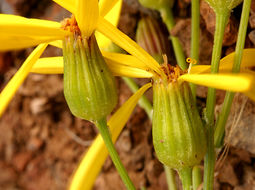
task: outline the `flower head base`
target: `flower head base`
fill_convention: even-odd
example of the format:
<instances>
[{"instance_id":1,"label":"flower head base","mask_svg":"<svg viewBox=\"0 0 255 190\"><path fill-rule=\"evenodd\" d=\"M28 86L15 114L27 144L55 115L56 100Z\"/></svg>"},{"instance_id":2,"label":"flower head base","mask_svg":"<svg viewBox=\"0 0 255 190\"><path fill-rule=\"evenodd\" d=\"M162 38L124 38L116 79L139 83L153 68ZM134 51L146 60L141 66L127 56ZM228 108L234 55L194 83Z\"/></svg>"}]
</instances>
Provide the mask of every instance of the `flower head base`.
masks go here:
<instances>
[{"instance_id":1,"label":"flower head base","mask_svg":"<svg viewBox=\"0 0 255 190\"><path fill-rule=\"evenodd\" d=\"M230 11L240 4L243 0L206 0L209 4L214 10L215 12L219 12L219 13L221 12Z\"/></svg>"},{"instance_id":2,"label":"flower head base","mask_svg":"<svg viewBox=\"0 0 255 190\"><path fill-rule=\"evenodd\" d=\"M76 116L86 120L95 121L104 118L111 113L117 102L117 94L114 77L113 77L104 60L98 47L94 34L89 37L82 37L77 23L73 17L69 19L66 19L63 23L63 28L73 33L71 36L67 36L63 42L64 71L64 94L69 107L72 113Z\"/></svg>"},{"instance_id":3,"label":"flower head base","mask_svg":"<svg viewBox=\"0 0 255 190\"><path fill-rule=\"evenodd\" d=\"M76 20L74 16L72 14L71 18L67 18L62 21L61 24L63 29L76 35L77 36L81 36L81 32Z\"/></svg>"},{"instance_id":4,"label":"flower head base","mask_svg":"<svg viewBox=\"0 0 255 190\"><path fill-rule=\"evenodd\" d=\"M166 83L157 82L153 84L153 119L152 132L154 148L159 160L164 164L179 171L181 168L192 167L200 163L204 156L206 151L206 139L205 130L198 112L195 108L195 104L190 89L189 84L186 82L181 83L178 81L173 80L172 82Z\"/></svg>"},{"instance_id":5,"label":"flower head base","mask_svg":"<svg viewBox=\"0 0 255 190\"><path fill-rule=\"evenodd\" d=\"M161 70L163 74L161 75L155 75L153 79L154 83L163 83L167 84L168 83L177 82L179 77L187 73L186 69L184 72L179 66L173 66L169 64L168 63L167 58L164 54L163 56L164 62L165 63L161 64L160 70Z\"/></svg>"}]
</instances>

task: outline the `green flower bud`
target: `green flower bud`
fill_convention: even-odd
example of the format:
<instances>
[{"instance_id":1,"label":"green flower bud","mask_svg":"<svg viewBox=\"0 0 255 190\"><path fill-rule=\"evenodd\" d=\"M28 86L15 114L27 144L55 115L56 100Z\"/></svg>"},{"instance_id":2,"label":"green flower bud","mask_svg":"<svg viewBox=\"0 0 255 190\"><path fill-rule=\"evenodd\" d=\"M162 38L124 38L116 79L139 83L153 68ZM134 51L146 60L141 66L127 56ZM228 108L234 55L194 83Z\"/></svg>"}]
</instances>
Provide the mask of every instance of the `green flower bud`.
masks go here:
<instances>
[{"instance_id":1,"label":"green flower bud","mask_svg":"<svg viewBox=\"0 0 255 190\"><path fill-rule=\"evenodd\" d=\"M158 159L164 164L179 171L184 168L191 167L199 164L205 155L207 146L205 130L193 99L189 84L185 82L178 82L177 78L182 74L179 68L174 68L168 65L169 66L164 66L164 71L167 71L169 77L165 80L155 79L153 86L153 121L152 132L154 148Z\"/></svg>"},{"instance_id":2,"label":"green flower bud","mask_svg":"<svg viewBox=\"0 0 255 190\"><path fill-rule=\"evenodd\" d=\"M229 12L241 3L244 0L206 0L211 7L213 8L215 12L220 12L218 13L227 11Z\"/></svg>"},{"instance_id":3,"label":"green flower bud","mask_svg":"<svg viewBox=\"0 0 255 190\"><path fill-rule=\"evenodd\" d=\"M94 34L93 34L88 38L83 38L81 35L75 20L72 18L66 22L64 28L74 33L73 35L66 37L63 43L64 71L64 94L68 105L73 115L86 120L95 121L104 118L111 113L117 103L117 94L115 81L102 56L97 44Z\"/></svg>"},{"instance_id":4,"label":"green flower bud","mask_svg":"<svg viewBox=\"0 0 255 190\"><path fill-rule=\"evenodd\" d=\"M152 9L159 10L165 7L165 6L168 7L172 8L174 3L174 0L139 0L140 4L145 7L148 8Z\"/></svg>"},{"instance_id":5,"label":"green flower bud","mask_svg":"<svg viewBox=\"0 0 255 190\"><path fill-rule=\"evenodd\" d=\"M167 37L164 34L160 25L154 18L148 17L144 17L138 22L138 26L136 32L136 39L137 43L151 55L152 55L157 62L161 64L163 63L163 54L167 54L169 51L169 45Z\"/></svg>"}]
</instances>

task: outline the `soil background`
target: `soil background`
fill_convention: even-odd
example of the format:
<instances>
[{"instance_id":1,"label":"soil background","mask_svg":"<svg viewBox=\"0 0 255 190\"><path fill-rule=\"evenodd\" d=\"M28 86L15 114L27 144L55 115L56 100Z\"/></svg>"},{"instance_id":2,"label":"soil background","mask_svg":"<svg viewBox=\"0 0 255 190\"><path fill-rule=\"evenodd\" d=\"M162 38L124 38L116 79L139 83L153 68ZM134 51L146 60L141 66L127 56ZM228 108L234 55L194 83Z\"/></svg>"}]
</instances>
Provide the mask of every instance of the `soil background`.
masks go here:
<instances>
[{"instance_id":1,"label":"soil background","mask_svg":"<svg viewBox=\"0 0 255 190\"><path fill-rule=\"evenodd\" d=\"M66 189L71 176L80 159L98 133L95 127L90 123L72 116L64 99L63 90L62 75L46 75L30 74L18 91L0 120L0 190L59 190ZM230 190L255 190L255 104L243 95L236 94L227 128L224 148L218 151L218 158L215 175L215 189ZM151 123L143 109L137 106L116 143L116 147L127 170L137 189L144 187L149 190L167 189L163 167L157 159L152 145L151 128ZM71 15L51 0L0 0L0 12L19 15L31 18L39 18L59 21ZM199 64L210 64L213 41L213 36L215 25L215 15L208 5L202 0L200 9L201 17L200 57ZM160 22L159 14L144 8L135 0L124 0L119 28L134 39L138 20L143 16L153 16ZM190 42L190 0L177 0L174 5L174 13L177 23L171 34L179 37L187 56L189 56ZM33 49L33 47L25 50L0 53L0 90L4 87ZM116 190L125 189L109 157L95 183L94 190ZM232 13L225 34L222 57L234 51L241 11L241 4ZM250 48L255 47L255 0L253 0L245 47ZM119 91L119 100L118 107L126 101L132 94L121 78L116 78ZM200 107L205 106L206 88L200 87L197 94ZM53 47L48 47L43 56L54 56L61 55L61 51ZM219 111L224 97L224 92L217 91L217 100L216 115ZM171 62L176 62L171 49L168 58ZM141 86L146 80L136 80ZM151 91L146 94L151 99Z\"/></svg>"}]
</instances>

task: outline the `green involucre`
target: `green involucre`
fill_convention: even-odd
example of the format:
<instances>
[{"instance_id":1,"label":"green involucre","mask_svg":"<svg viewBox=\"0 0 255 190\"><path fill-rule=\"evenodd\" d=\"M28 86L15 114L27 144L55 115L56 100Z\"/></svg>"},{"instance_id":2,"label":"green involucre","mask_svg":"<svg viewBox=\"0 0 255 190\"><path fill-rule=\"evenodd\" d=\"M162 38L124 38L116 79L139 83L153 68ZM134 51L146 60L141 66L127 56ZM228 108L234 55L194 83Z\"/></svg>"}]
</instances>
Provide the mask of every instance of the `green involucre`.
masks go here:
<instances>
[{"instance_id":1,"label":"green involucre","mask_svg":"<svg viewBox=\"0 0 255 190\"><path fill-rule=\"evenodd\" d=\"M161 162L171 168L179 170L184 168L191 167L199 164L205 155L206 149L206 139L205 130L200 117L193 100L189 85L185 82L183 83L175 82L165 83L157 80L153 85L153 127L152 131L154 148L158 158Z\"/></svg>"},{"instance_id":2,"label":"green involucre","mask_svg":"<svg viewBox=\"0 0 255 190\"><path fill-rule=\"evenodd\" d=\"M99 49L94 35L86 39L81 37L74 34L74 36L68 37L63 42L64 71L64 94L68 105L73 115L83 119L92 121L99 120L105 117L111 113L117 103L117 93L115 81L103 58Z\"/></svg>"}]
</instances>

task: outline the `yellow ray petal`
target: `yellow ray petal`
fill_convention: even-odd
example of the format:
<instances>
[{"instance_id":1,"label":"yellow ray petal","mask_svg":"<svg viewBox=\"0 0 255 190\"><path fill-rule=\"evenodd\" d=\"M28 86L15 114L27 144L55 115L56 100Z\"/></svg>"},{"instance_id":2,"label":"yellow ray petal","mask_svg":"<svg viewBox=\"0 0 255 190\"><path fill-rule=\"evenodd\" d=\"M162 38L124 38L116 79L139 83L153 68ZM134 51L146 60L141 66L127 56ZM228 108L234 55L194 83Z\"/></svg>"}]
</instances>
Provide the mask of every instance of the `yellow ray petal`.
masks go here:
<instances>
[{"instance_id":1,"label":"yellow ray petal","mask_svg":"<svg viewBox=\"0 0 255 190\"><path fill-rule=\"evenodd\" d=\"M119 19L120 14L122 5L122 0L115 0L111 1L107 0L100 0L99 3L100 15L103 17L112 24L112 25L117 26ZM98 32L96 32L96 36L99 47L102 49L106 48L111 42L111 40L100 33ZM112 7L109 6L113 5L114 2L116 4ZM105 12L109 12L108 13L105 15ZM110 11L109 10L109 8L112 8Z\"/></svg>"},{"instance_id":2,"label":"yellow ray petal","mask_svg":"<svg viewBox=\"0 0 255 190\"><path fill-rule=\"evenodd\" d=\"M124 65L121 65L117 62L111 61L113 60L108 60L106 57L105 60L111 71L114 76L124 76L134 78L150 78L154 75L153 74L142 69L132 67Z\"/></svg>"},{"instance_id":3,"label":"yellow ray petal","mask_svg":"<svg viewBox=\"0 0 255 190\"><path fill-rule=\"evenodd\" d=\"M153 58L142 48L136 43L132 40L126 35L120 31L115 27L103 18L101 17L99 17L98 24L97 28L99 32L103 34L110 39L116 44L125 50L139 59L151 69L160 74L162 71L158 68L160 67L158 63L156 62L154 58Z\"/></svg>"},{"instance_id":4,"label":"yellow ray petal","mask_svg":"<svg viewBox=\"0 0 255 190\"><path fill-rule=\"evenodd\" d=\"M104 17L110 10L112 10L113 7L118 1L121 2L121 0L100 0L99 3L99 10L100 16Z\"/></svg>"},{"instance_id":5,"label":"yellow ray petal","mask_svg":"<svg viewBox=\"0 0 255 190\"><path fill-rule=\"evenodd\" d=\"M52 41L60 38L58 36L56 37L52 36L46 37L39 37L19 36L9 36L5 35L7 36L0 36L0 51L6 51L19 49L26 48L38 45L38 44Z\"/></svg>"},{"instance_id":6,"label":"yellow ray petal","mask_svg":"<svg viewBox=\"0 0 255 190\"><path fill-rule=\"evenodd\" d=\"M255 65L255 59L254 61L255 55L255 48L250 48L252 49L244 49L243 54L241 65L241 68L247 68L254 67ZM232 71L232 67L234 62L234 58L235 52L234 52L230 54L221 59L220 63L219 72L227 72ZM208 65L196 65L191 68L190 73L191 74L206 73L210 73L210 66Z\"/></svg>"},{"instance_id":7,"label":"yellow ray petal","mask_svg":"<svg viewBox=\"0 0 255 190\"><path fill-rule=\"evenodd\" d=\"M81 161L73 176L69 189L72 190L90 190L92 187L96 178L102 167L107 157L108 153L103 141L103 140L99 134ZM144 93L147 89L151 87L151 84L146 84L141 88L126 102L122 106L111 118L108 122L112 136L113 143L115 142L136 105L139 99Z\"/></svg>"},{"instance_id":8,"label":"yellow ray petal","mask_svg":"<svg viewBox=\"0 0 255 190\"><path fill-rule=\"evenodd\" d=\"M1 19L0 26L0 35L3 36L33 36L33 37L38 36L42 37L57 36L61 39L65 36L69 34L70 33L62 29L61 28L61 24L57 22L45 20L37 19L29 19L19 16L12 15L0 14L0 21Z\"/></svg>"},{"instance_id":9,"label":"yellow ray petal","mask_svg":"<svg viewBox=\"0 0 255 190\"><path fill-rule=\"evenodd\" d=\"M3 90L0 95L0 117L11 100L17 90L22 83L25 79L30 71L33 65L39 57L40 57L44 50L47 46L47 44L41 44L32 52L20 68L17 72L9 82Z\"/></svg>"},{"instance_id":10,"label":"yellow ray petal","mask_svg":"<svg viewBox=\"0 0 255 190\"><path fill-rule=\"evenodd\" d=\"M63 74L63 57L50 57L48 58L42 58L38 59L34 65L33 66L31 70L31 72L35 73L46 74Z\"/></svg>"},{"instance_id":11,"label":"yellow ray petal","mask_svg":"<svg viewBox=\"0 0 255 190\"><path fill-rule=\"evenodd\" d=\"M186 74L179 77L180 82L181 81L185 81L205 86L224 90L236 92L246 92L255 87L252 87L252 82L255 78L255 77L250 74L246 73L241 73L239 74Z\"/></svg>"},{"instance_id":12,"label":"yellow ray petal","mask_svg":"<svg viewBox=\"0 0 255 190\"><path fill-rule=\"evenodd\" d=\"M254 67L255 65L255 48L252 48L248 49L244 49L243 52L242 60L241 64L241 68L243 68ZM221 59L220 64L222 69L232 69L232 66L234 62L234 58L235 52L234 52L230 54Z\"/></svg>"},{"instance_id":13,"label":"yellow ray petal","mask_svg":"<svg viewBox=\"0 0 255 190\"><path fill-rule=\"evenodd\" d=\"M253 77L253 80L250 82L252 82L251 87L251 89L248 89L250 90L243 93L250 98L254 101L255 101L255 72L250 70L246 71L248 73Z\"/></svg>"},{"instance_id":14,"label":"yellow ray petal","mask_svg":"<svg viewBox=\"0 0 255 190\"><path fill-rule=\"evenodd\" d=\"M193 66L192 66L189 72L191 74L208 73L210 73L210 70L211 66L209 65L195 65Z\"/></svg>"},{"instance_id":15,"label":"yellow ray petal","mask_svg":"<svg viewBox=\"0 0 255 190\"><path fill-rule=\"evenodd\" d=\"M63 72L63 57L52 57L48 58L42 58L38 59L31 70L31 72L35 73L46 74L62 74ZM152 74L144 70L136 68L131 67L127 65L122 65L117 62L115 62L106 58L105 59L105 60L114 76L125 76L135 78L151 78L152 76Z\"/></svg>"},{"instance_id":16,"label":"yellow ray petal","mask_svg":"<svg viewBox=\"0 0 255 190\"><path fill-rule=\"evenodd\" d=\"M75 9L76 11L75 6L75 0L52 0L55 2L60 5L60 6L64 8L73 14L75 14Z\"/></svg>"},{"instance_id":17,"label":"yellow ray petal","mask_svg":"<svg viewBox=\"0 0 255 190\"><path fill-rule=\"evenodd\" d=\"M81 31L84 36L88 37L93 33L97 26L97 22L99 14L98 0L77 0L76 3L76 14L75 14L77 22Z\"/></svg>"},{"instance_id":18,"label":"yellow ray petal","mask_svg":"<svg viewBox=\"0 0 255 190\"><path fill-rule=\"evenodd\" d=\"M103 56L109 60L113 61L119 64L130 66L135 68L139 68L144 70L148 70L148 67L141 61L135 57L131 55L129 55L118 53L114 53L102 51Z\"/></svg>"}]
</instances>

